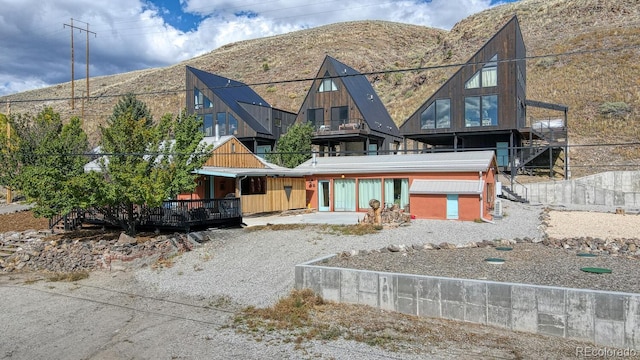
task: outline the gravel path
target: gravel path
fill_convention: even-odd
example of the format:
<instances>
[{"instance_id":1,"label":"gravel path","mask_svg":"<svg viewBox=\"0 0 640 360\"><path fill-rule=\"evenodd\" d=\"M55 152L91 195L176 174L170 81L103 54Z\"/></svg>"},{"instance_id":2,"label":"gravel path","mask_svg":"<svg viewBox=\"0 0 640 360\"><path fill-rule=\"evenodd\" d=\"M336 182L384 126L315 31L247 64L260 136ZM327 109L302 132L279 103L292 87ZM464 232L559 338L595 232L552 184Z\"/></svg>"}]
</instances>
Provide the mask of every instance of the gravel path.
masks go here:
<instances>
[{"instance_id":1,"label":"gravel path","mask_svg":"<svg viewBox=\"0 0 640 360\"><path fill-rule=\"evenodd\" d=\"M228 297L239 305L268 306L289 293L294 284L294 266L298 264L331 254L352 250L368 250L379 249L391 244L404 245L435 243L465 244L474 241L521 238L542 239L543 233L539 218L544 207L508 202L504 207L505 217L493 224L439 220L418 220L407 226L383 230L375 234L363 236L347 236L318 231L321 227L311 227L301 230L261 231L257 233L244 229L220 230L213 241L191 253L183 254L171 268L159 270L146 269L136 272L136 280L151 286L162 292L173 293L177 292L198 297Z\"/></svg>"}]
</instances>

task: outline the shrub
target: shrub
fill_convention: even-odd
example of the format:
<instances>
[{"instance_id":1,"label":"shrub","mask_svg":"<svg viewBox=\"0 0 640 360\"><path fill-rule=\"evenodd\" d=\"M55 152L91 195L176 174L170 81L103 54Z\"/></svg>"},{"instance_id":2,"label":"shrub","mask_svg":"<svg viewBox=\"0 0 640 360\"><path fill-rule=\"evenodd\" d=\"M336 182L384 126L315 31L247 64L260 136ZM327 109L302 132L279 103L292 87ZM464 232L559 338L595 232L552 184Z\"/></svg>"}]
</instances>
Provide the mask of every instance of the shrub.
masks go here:
<instances>
[{"instance_id":1,"label":"shrub","mask_svg":"<svg viewBox=\"0 0 640 360\"><path fill-rule=\"evenodd\" d=\"M544 57L539 60L536 62L536 66L538 66L544 68L548 68L553 66L558 62L558 58L554 56L547 56L549 57Z\"/></svg>"},{"instance_id":2,"label":"shrub","mask_svg":"<svg viewBox=\"0 0 640 360\"><path fill-rule=\"evenodd\" d=\"M631 107L627 103L623 102L606 102L599 106L599 114L607 116L623 116L631 112Z\"/></svg>"}]
</instances>

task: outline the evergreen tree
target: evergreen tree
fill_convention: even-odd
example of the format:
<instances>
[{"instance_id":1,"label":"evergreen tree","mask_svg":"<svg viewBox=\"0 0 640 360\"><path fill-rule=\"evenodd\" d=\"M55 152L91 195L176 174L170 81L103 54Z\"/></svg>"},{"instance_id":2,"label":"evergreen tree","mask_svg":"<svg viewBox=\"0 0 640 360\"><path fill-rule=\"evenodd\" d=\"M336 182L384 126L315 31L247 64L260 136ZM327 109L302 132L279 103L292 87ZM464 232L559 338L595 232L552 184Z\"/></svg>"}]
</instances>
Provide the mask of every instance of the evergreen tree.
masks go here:
<instances>
[{"instance_id":1,"label":"evergreen tree","mask_svg":"<svg viewBox=\"0 0 640 360\"><path fill-rule=\"evenodd\" d=\"M276 151L272 153L267 154L267 160L275 164L289 168L293 168L301 164L311 158L311 144L314 128L310 123L296 123L290 127L286 133L276 142Z\"/></svg>"},{"instance_id":2,"label":"evergreen tree","mask_svg":"<svg viewBox=\"0 0 640 360\"><path fill-rule=\"evenodd\" d=\"M109 154L101 159L101 173L94 172L89 175L91 187L94 189L91 202L112 222L117 222L130 235L135 235L141 209L143 205L150 207L159 207L164 200L181 192L192 190L195 186L195 176L192 171L202 166L208 155L210 149L199 143L203 135L199 130L202 125L200 120L195 116L179 116L174 119L171 115L165 115L158 124L154 124L150 113L145 104L138 100L132 95L125 95L115 107L106 127L101 127L102 139L101 144L103 153ZM124 213L125 217L116 216L120 213Z\"/></svg>"}]
</instances>

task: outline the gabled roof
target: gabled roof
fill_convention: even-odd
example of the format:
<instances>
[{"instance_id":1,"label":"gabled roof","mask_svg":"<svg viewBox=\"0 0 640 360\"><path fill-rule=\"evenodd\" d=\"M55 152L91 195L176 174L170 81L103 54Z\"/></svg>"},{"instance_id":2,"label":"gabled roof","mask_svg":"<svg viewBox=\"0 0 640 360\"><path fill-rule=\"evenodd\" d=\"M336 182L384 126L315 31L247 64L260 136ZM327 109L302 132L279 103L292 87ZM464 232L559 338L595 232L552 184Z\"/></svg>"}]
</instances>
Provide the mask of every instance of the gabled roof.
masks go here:
<instances>
[{"instance_id":1,"label":"gabled roof","mask_svg":"<svg viewBox=\"0 0 640 360\"><path fill-rule=\"evenodd\" d=\"M247 85L241 82L210 73L188 66L186 68L206 85L209 90L210 90L246 123L258 133L269 134L272 133L268 130L248 112L243 107L241 103L256 105L260 106L271 107L272 106L268 103Z\"/></svg>"},{"instance_id":2,"label":"gabled roof","mask_svg":"<svg viewBox=\"0 0 640 360\"><path fill-rule=\"evenodd\" d=\"M408 173L431 172L473 172L484 171L493 166L495 159L494 151L481 151L450 152L436 153L393 155L356 156L315 157L298 166L294 170L305 171L308 175L317 174L360 174L383 173Z\"/></svg>"},{"instance_id":3,"label":"gabled roof","mask_svg":"<svg viewBox=\"0 0 640 360\"><path fill-rule=\"evenodd\" d=\"M380 99L367 78L359 72L328 55L325 59L340 77L347 91L363 116L369 127L373 130L396 136L400 136L397 126L389 114L386 108ZM320 78L320 73L317 77Z\"/></svg>"},{"instance_id":4,"label":"gabled roof","mask_svg":"<svg viewBox=\"0 0 640 360\"><path fill-rule=\"evenodd\" d=\"M241 176L276 176L301 177L304 175L302 172L298 171L271 163L260 157L252 153L245 147L245 148L263 167L231 167L209 166L204 166L200 169L195 170L194 173L202 175L209 175L233 178ZM213 144L212 153L223 144L236 137L230 135L228 136L223 136L216 140L215 137L206 137L202 140L207 144ZM244 146L240 142L240 146Z\"/></svg>"}]
</instances>

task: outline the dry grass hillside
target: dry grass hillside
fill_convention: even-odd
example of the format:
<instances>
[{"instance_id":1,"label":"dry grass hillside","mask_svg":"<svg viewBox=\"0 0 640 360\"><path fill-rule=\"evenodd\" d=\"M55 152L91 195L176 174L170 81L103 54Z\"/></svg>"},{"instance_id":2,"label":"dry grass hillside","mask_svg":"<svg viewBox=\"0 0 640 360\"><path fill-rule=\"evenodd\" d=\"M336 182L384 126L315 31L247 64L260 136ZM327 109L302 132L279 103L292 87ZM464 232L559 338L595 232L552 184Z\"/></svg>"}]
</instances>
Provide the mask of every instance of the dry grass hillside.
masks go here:
<instances>
[{"instance_id":1,"label":"dry grass hillside","mask_svg":"<svg viewBox=\"0 0 640 360\"><path fill-rule=\"evenodd\" d=\"M256 91L275 107L297 112L324 57L328 54L362 72L421 68L417 70L371 75L370 80L395 121L400 124L410 115L450 76L458 69L456 65L466 62L512 15L518 15L528 53L527 70L527 98L569 105L570 142L576 144L638 142L640 138L640 50L640 7L637 0L523 0L516 3L500 6L471 16L461 21L450 31L396 23L376 21L342 23L270 37L229 44L206 54L172 66L101 77L91 78L92 98L86 103L76 99L76 109L72 111L69 103L70 83L17 94L0 99L12 99L12 112L36 112L44 106L52 106L66 117L84 112L85 128L94 143L98 137L98 125L105 122L120 94L132 92L147 103L157 117L167 112L175 113L185 106L184 84L185 64L251 84ZM607 170L633 167L637 169L640 162L640 147L622 146L572 147L571 154L574 176ZM76 97L84 88L84 81L76 81ZM552 113L532 113L536 117L559 116ZM622 102L612 110L602 106Z\"/></svg>"}]
</instances>

